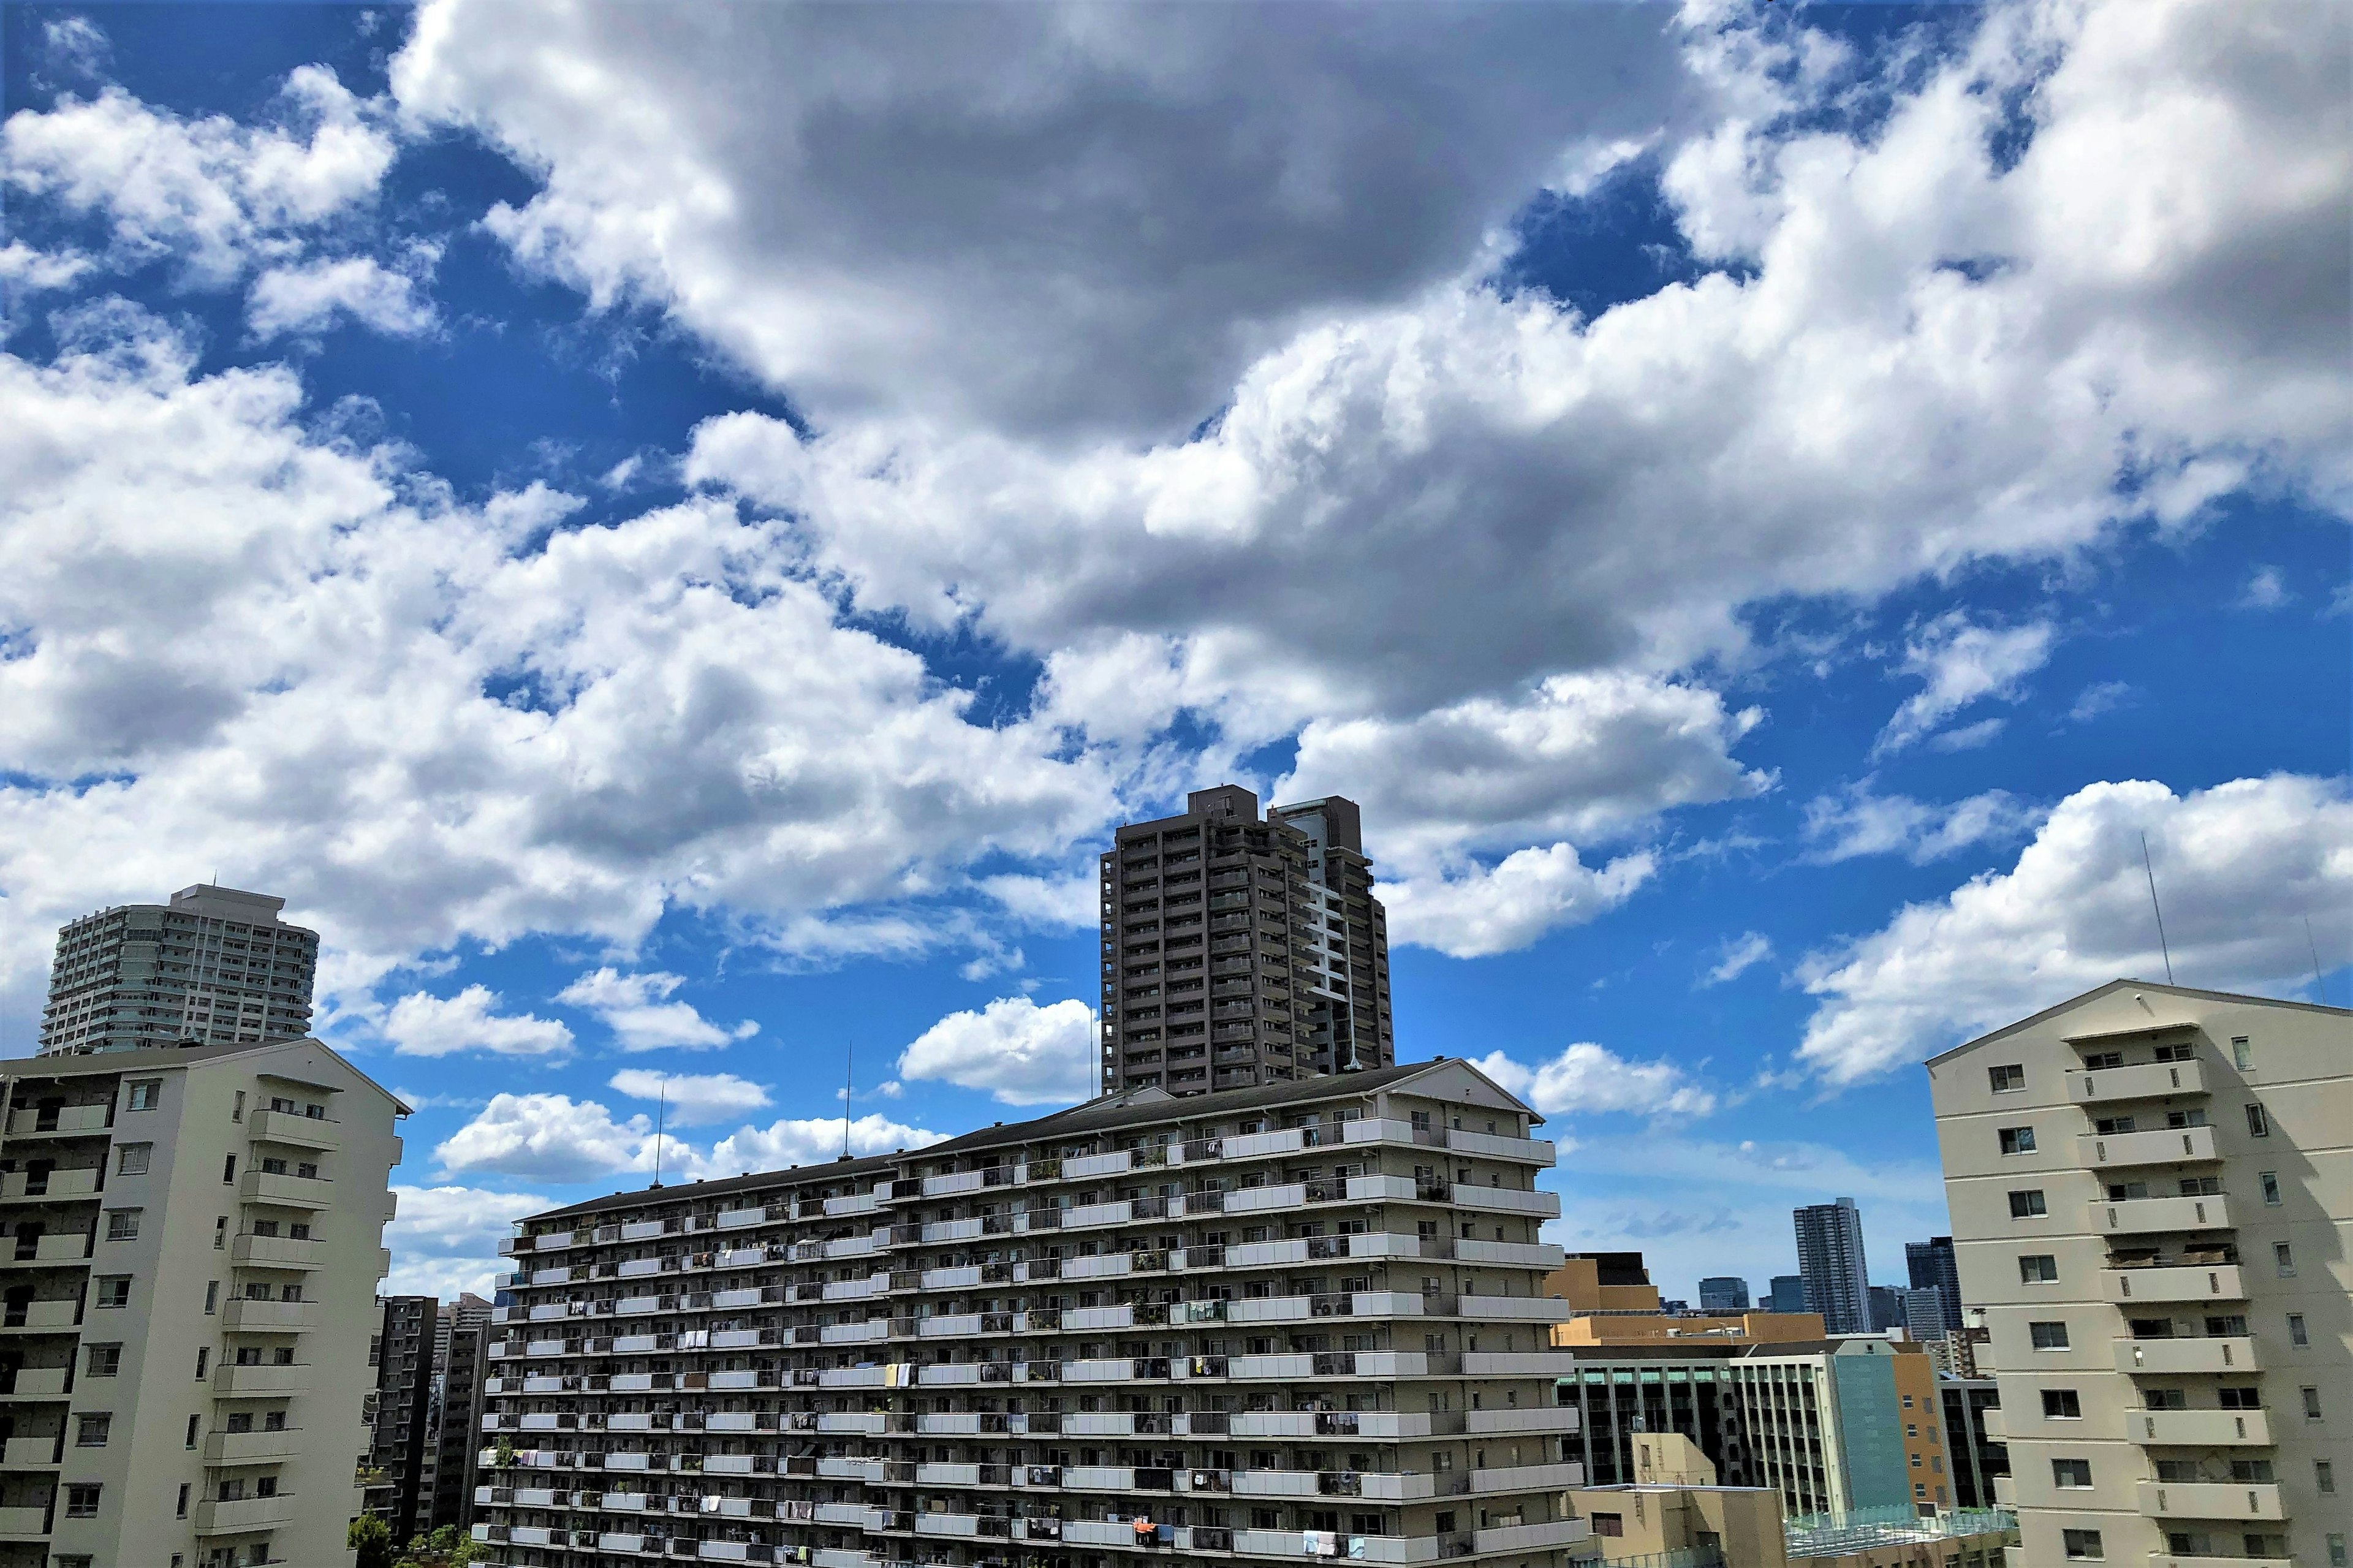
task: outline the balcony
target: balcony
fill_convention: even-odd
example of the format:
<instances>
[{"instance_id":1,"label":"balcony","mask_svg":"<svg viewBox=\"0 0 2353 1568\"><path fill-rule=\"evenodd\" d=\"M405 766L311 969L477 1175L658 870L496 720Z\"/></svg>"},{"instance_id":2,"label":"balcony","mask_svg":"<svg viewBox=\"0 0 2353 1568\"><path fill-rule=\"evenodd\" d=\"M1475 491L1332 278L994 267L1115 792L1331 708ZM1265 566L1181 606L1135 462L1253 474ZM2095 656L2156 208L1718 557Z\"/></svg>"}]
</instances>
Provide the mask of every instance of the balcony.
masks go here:
<instances>
[{"instance_id":1,"label":"balcony","mask_svg":"<svg viewBox=\"0 0 2353 1568\"><path fill-rule=\"evenodd\" d=\"M240 1432L216 1432L206 1439L203 1453L206 1464L245 1464L292 1458L301 1451L304 1433L299 1427L271 1431Z\"/></svg>"},{"instance_id":2,"label":"balcony","mask_svg":"<svg viewBox=\"0 0 2353 1568\"><path fill-rule=\"evenodd\" d=\"M10 1173L0 1178L0 1201L15 1202L32 1201L67 1201L95 1196L100 1190L98 1171L94 1168Z\"/></svg>"},{"instance_id":3,"label":"balcony","mask_svg":"<svg viewBox=\"0 0 2353 1568\"><path fill-rule=\"evenodd\" d=\"M2296 1568L2293 1559L2267 1557L2199 1555L2178 1555L2162 1552L2150 1554L2147 1568Z\"/></svg>"},{"instance_id":4,"label":"balcony","mask_svg":"<svg viewBox=\"0 0 2353 1568\"><path fill-rule=\"evenodd\" d=\"M0 1373L0 1396L38 1399L64 1398L68 1392L69 1368L59 1367L19 1368L11 1378Z\"/></svg>"},{"instance_id":5,"label":"balcony","mask_svg":"<svg viewBox=\"0 0 2353 1568\"><path fill-rule=\"evenodd\" d=\"M2215 1146L2214 1131L2211 1126L2111 1134L2079 1134L2076 1139L2079 1163L2095 1169L2216 1161L2221 1158Z\"/></svg>"},{"instance_id":6,"label":"balcony","mask_svg":"<svg viewBox=\"0 0 2353 1568\"><path fill-rule=\"evenodd\" d=\"M1502 1526L1477 1530L1474 1535L1474 1551L1479 1554L1542 1551L1577 1543L1590 1536L1590 1522L1582 1519L1567 1519L1550 1521Z\"/></svg>"},{"instance_id":7,"label":"balcony","mask_svg":"<svg viewBox=\"0 0 2353 1568\"><path fill-rule=\"evenodd\" d=\"M263 1110L253 1112L248 1120L249 1136L254 1140L323 1151L338 1150L341 1144L339 1122L321 1118L312 1118L283 1111Z\"/></svg>"},{"instance_id":8,"label":"balcony","mask_svg":"<svg viewBox=\"0 0 2353 1568\"><path fill-rule=\"evenodd\" d=\"M74 1231L41 1235L29 1250L24 1247L24 1238L18 1237L14 1250L0 1253L0 1261L24 1266L86 1262L90 1255L92 1237L88 1234Z\"/></svg>"},{"instance_id":9,"label":"balcony","mask_svg":"<svg viewBox=\"0 0 2353 1568\"><path fill-rule=\"evenodd\" d=\"M2247 1297L2239 1265L2219 1265L2211 1267L2183 1266L2109 1270L2105 1273L2107 1300L2120 1304L2215 1302L2242 1300Z\"/></svg>"},{"instance_id":10,"label":"balcony","mask_svg":"<svg viewBox=\"0 0 2353 1568\"><path fill-rule=\"evenodd\" d=\"M216 1372L213 1382L216 1396L262 1396L300 1394L309 1391L311 1366L300 1363L288 1365L224 1365Z\"/></svg>"},{"instance_id":11,"label":"balcony","mask_svg":"<svg viewBox=\"0 0 2353 1568\"><path fill-rule=\"evenodd\" d=\"M2113 1201L2094 1201L2090 1206L2094 1231L2107 1235L2193 1232L2218 1230L2231 1227L2233 1224L2226 1198L2221 1194L2196 1196L2158 1196Z\"/></svg>"},{"instance_id":12,"label":"balcony","mask_svg":"<svg viewBox=\"0 0 2353 1568\"><path fill-rule=\"evenodd\" d=\"M2253 1339L2217 1337L2116 1341L2114 1356L2117 1371L2127 1373L2156 1374L2213 1373L2251 1373L2260 1368Z\"/></svg>"},{"instance_id":13,"label":"balcony","mask_svg":"<svg viewBox=\"0 0 2353 1568\"><path fill-rule=\"evenodd\" d=\"M261 1331L298 1331L317 1329L319 1307L314 1303L301 1301L269 1301L237 1299L226 1303L221 1319L226 1329Z\"/></svg>"},{"instance_id":14,"label":"balcony","mask_svg":"<svg viewBox=\"0 0 2353 1568\"><path fill-rule=\"evenodd\" d=\"M12 1469L53 1468L61 1463L61 1433L42 1436L10 1437L0 1447L0 1466Z\"/></svg>"},{"instance_id":15,"label":"balcony","mask_svg":"<svg viewBox=\"0 0 2353 1568\"><path fill-rule=\"evenodd\" d=\"M44 1537L48 1533L48 1509L40 1506L20 1507L0 1507L0 1541L21 1541Z\"/></svg>"},{"instance_id":16,"label":"balcony","mask_svg":"<svg viewBox=\"0 0 2353 1568\"><path fill-rule=\"evenodd\" d=\"M69 1136L103 1132L111 1126L111 1101L95 1104L69 1106L52 1110L38 1109L17 1110L9 1116L7 1131L10 1138L48 1135Z\"/></svg>"},{"instance_id":17,"label":"balcony","mask_svg":"<svg viewBox=\"0 0 2353 1568\"><path fill-rule=\"evenodd\" d=\"M51 1300L30 1301L20 1316L0 1317L0 1330L31 1332L52 1331L71 1331L78 1326L79 1304L75 1300Z\"/></svg>"},{"instance_id":18,"label":"balcony","mask_svg":"<svg viewBox=\"0 0 2353 1568\"><path fill-rule=\"evenodd\" d=\"M2208 1092L2200 1063L2190 1060L2073 1072L2066 1073L2070 1101L2088 1105Z\"/></svg>"},{"instance_id":19,"label":"balcony","mask_svg":"<svg viewBox=\"0 0 2353 1568\"><path fill-rule=\"evenodd\" d=\"M2132 1410L2126 1412L2126 1435L2129 1439L2147 1445L2173 1445L2200 1447L2267 1446L2274 1442L2265 1410Z\"/></svg>"},{"instance_id":20,"label":"balcony","mask_svg":"<svg viewBox=\"0 0 2353 1568\"><path fill-rule=\"evenodd\" d=\"M2153 1520L2208 1520L2239 1521L2279 1521L2287 1518L2277 1484L2227 1482L2186 1483L2148 1480L2137 1483L2137 1500L2140 1514Z\"/></svg>"},{"instance_id":21,"label":"balcony","mask_svg":"<svg viewBox=\"0 0 2353 1568\"><path fill-rule=\"evenodd\" d=\"M322 1266L325 1255L324 1244L312 1240L298 1240L269 1237L239 1235L232 1242L232 1259L237 1264L287 1268L312 1269Z\"/></svg>"},{"instance_id":22,"label":"balcony","mask_svg":"<svg viewBox=\"0 0 2353 1568\"><path fill-rule=\"evenodd\" d=\"M254 1171L248 1171L239 1181L239 1195L248 1202L259 1202L312 1210L327 1208L332 1202L333 1184L327 1180Z\"/></svg>"},{"instance_id":23,"label":"balcony","mask_svg":"<svg viewBox=\"0 0 2353 1568\"><path fill-rule=\"evenodd\" d=\"M295 1500L291 1495L282 1495L228 1500L208 1500L198 1503L195 1510L195 1532L199 1535L237 1532L291 1524L296 1517Z\"/></svg>"},{"instance_id":24,"label":"balcony","mask_svg":"<svg viewBox=\"0 0 2353 1568\"><path fill-rule=\"evenodd\" d=\"M1557 1218L1561 1211L1558 1194L1544 1190L1528 1191L1496 1187L1482 1187L1458 1182L1452 1185L1451 1201L1455 1206L1471 1211L1506 1214L1544 1218Z\"/></svg>"}]
</instances>

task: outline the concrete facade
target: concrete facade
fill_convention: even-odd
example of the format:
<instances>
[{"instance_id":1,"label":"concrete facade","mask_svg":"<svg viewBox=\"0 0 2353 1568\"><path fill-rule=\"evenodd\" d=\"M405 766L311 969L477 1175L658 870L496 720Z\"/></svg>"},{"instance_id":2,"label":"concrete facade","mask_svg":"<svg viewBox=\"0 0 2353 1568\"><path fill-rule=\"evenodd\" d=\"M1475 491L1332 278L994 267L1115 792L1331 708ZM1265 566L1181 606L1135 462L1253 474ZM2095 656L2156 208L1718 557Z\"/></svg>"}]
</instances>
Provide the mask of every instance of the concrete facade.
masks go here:
<instances>
[{"instance_id":1,"label":"concrete facade","mask_svg":"<svg viewBox=\"0 0 2353 1568\"><path fill-rule=\"evenodd\" d=\"M2353 1527L2353 1014L2333 1008L2120 980L1934 1058L1928 1067L1963 1290L1985 1316L2012 1477L2002 1484L2018 1507L2028 1563L2094 1559L2186 1568L2342 1562Z\"/></svg>"},{"instance_id":2,"label":"concrete facade","mask_svg":"<svg viewBox=\"0 0 2353 1568\"><path fill-rule=\"evenodd\" d=\"M404 1544L430 1521L433 1472L438 1466L438 1447L433 1417L438 1411L434 1394L438 1370L437 1344L443 1328L437 1297L405 1295L386 1298L383 1302L370 1465L381 1480L367 1506L385 1519L396 1544Z\"/></svg>"},{"instance_id":3,"label":"concrete facade","mask_svg":"<svg viewBox=\"0 0 2353 1568\"><path fill-rule=\"evenodd\" d=\"M311 1040L40 1057L0 1063L0 1223L13 1244L0 1251L0 1568L220 1568L231 1563L347 1563L344 1528L361 1506L355 1468L367 1452L375 1284L389 1267L381 1235L392 1210L387 1174L399 1157L396 1100L318 1042Z\"/></svg>"},{"instance_id":4,"label":"concrete facade","mask_svg":"<svg viewBox=\"0 0 2353 1568\"><path fill-rule=\"evenodd\" d=\"M39 1054L84 1053L183 1043L237 1044L302 1037L309 1030L318 944L317 933L280 921L282 899L202 884L174 894L168 904L108 908L60 929L37 1048Z\"/></svg>"},{"instance_id":5,"label":"concrete facade","mask_svg":"<svg viewBox=\"0 0 2353 1568\"><path fill-rule=\"evenodd\" d=\"M1535 1288L1561 1255L1536 1234L1559 1205L1533 1182L1554 1160L1530 1110L1461 1062L1441 1061L1182 1100L1149 1089L910 1152L604 1198L523 1221L514 1243L513 1303L495 1313L475 1533L494 1563L598 1565L659 1557L867 1568L915 1561L963 1568L1013 1562L1050 1568L1158 1556L1419 1563L1445 1559L1564 1568L1588 1538L1558 1500L1582 1473L1560 1453L1577 1416L1555 1405L1544 1331L1561 1308Z\"/></svg>"},{"instance_id":6,"label":"concrete facade","mask_svg":"<svg viewBox=\"0 0 2353 1568\"><path fill-rule=\"evenodd\" d=\"M1237 785L1192 792L1184 816L1122 826L1102 861L1102 1081L1106 1094L1155 1086L1180 1097L1391 1065L1395 1059L1385 910L1372 893L1371 863L1363 854L1357 807L1340 796L1275 808L1261 822L1256 795Z\"/></svg>"}]
</instances>

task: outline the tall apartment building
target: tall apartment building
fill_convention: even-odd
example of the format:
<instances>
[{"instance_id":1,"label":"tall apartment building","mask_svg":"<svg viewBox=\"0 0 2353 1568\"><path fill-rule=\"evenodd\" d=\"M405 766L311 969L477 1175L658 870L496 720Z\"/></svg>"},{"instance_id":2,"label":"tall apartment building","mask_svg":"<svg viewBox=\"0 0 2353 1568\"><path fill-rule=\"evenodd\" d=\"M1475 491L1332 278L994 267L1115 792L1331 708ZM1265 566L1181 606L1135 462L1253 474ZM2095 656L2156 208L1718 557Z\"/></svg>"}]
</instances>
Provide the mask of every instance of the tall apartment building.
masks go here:
<instances>
[{"instance_id":1,"label":"tall apartment building","mask_svg":"<svg viewBox=\"0 0 2353 1568\"><path fill-rule=\"evenodd\" d=\"M200 884L174 894L167 905L116 906L73 921L59 930L37 1048L41 1055L116 1050L177 1043L251 1044L305 1037L309 1029L319 940L315 932L280 921L283 899Z\"/></svg>"},{"instance_id":2,"label":"tall apartment building","mask_svg":"<svg viewBox=\"0 0 2353 1568\"><path fill-rule=\"evenodd\" d=\"M437 1450L428 1517L419 1526L435 1530L470 1523L482 1409L482 1384L485 1377L492 1304L469 1292L441 1312L441 1321L448 1331L444 1362L438 1379L440 1404L432 1438Z\"/></svg>"},{"instance_id":3,"label":"tall apartment building","mask_svg":"<svg viewBox=\"0 0 2353 1568\"><path fill-rule=\"evenodd\" d=\"M385 1517L396 1543L406 1543L421 1528L430 1524L433 1461L438 1461L436 1345L441 1325L438 1300L433 1296L400 1295L385 1298L382 1311L375 1419L368 1462L381 1479L378 1496L369 1505Z\"/></svg>"},{"instance_id":4,"label":"tall apartment building","mask_svg":"<svg viewBox=\"0 0 2353 1568\"><path fill-rule=\"evenodd\" d=\"M1155 1086L1180 1097L1391 1065L1395 1058L1385 911L1372 893L1371 863L1363 853L1356 805L1338 796L1271 809L1261 822L1256 795L1237 785L1189 794L1184 816L1121 826L1101 863L1103 1081L1106 1094Z\"/></svg>"},{"instance_id":5,"label":"tall apartment building","mask_svg":"<svg viewBox=\"0 0 2353 1568\"><path fill-rule=\"evenodd\" d=\"M1962 1289L1987 1323L2025 1561L2319 1568L2346 1561L2353 1523L2353 1015L2341 1009L2119 980L1933 1058L1928 1065Z\"/></svg>"},{"instance_id":6,"label":"tall apartment building","mask_svg":"<svg viewBox=\"0 0 2353 1568\"><path fill-rule=\"evenodd\" d=\"M1579 1470L1560 1457L1577 1415L1554 1405L1546 1328L1563 1308L1535 1290L1561 1253L1536 1235L1559 1205L1534 1182L1555 1158L1531 1111L1462 1062L1439 1061L1178 1100L1150 1089L902 1153L611 1196L529 1218L512 1245L518 1268L491 1345L476 1535L498 1564L617 1565L648 1555L864 1568L901 1563L1089 1568L1145 1559L1435 1561L1565 1568L1588 1534L1558 1504Z\"/></svg>"},{"instance_id":7,"label":"tall apartment building","mask_svg":"<svg viewBox=\"0 0 2353 1568\"><path fill-rule=\"evenodd\" d=\"M399 1156L398 1102L314 1039L37 1057L0 1062L0 1568L218 1568L260 1563L349 1563L343 1531L361 1503L354 1466L366 1453L374 1288L388 1266L381 1232L393 1209L387 1176Z\"/></svg>"},{"instance_id":8,"label":"tall apartment building","mask_svg":"<svg viewBox=\"0 0 2353 1568\"><path fill-rule=\"evenodd\" d=\"M1968 1510L1998 1507L1994 1482L2010 1475L2007 1447L1998 1436L2000 1399L1995 1379L1959 1376L1939 1372L1936 1384L1942 1406L1957 1506Z\"/></svg>"},{"instance_id":9,"label":"tall apartment building","mask_svg":"<svg viewBox=\"0 0 2353 1568\"><path fill-rule=\"evenodd\" d=\"M1870 1332L1874 1328L1861 1218L1853 1199L1842 1197L1832 1204L1802 1206L1793 1211L1795 1236L1806 1310L1820 1314L1832 1334Z\"/></svg>"},{"instance_id":10,"label":"tall apartment building","mask_svg":"<svg viewBox=\"0 0 2353 1568\"><path fill-rule=\"evenodd\" d=\"M1736 1277L1710 1277L1698 1282L1698 1299L1702 1312L1744 1312L1751 1308L1749 1285L1746 1279Z\"/></svg>"},{"instance_id":11,"label":"tall apartment building","mask_svg":"<svg viewBox=\"0 0 2353 1568\"><path fill-rule=\"evenodd\" d=\"M1943 1334L1957 1333L1963 1326L1962 1303L1953 1238L1947 1236L1905 1244L1907 1277L1914 1289L1933 1288L1940 1291L1943 1312Z\"/></svg>"}]
</instances>

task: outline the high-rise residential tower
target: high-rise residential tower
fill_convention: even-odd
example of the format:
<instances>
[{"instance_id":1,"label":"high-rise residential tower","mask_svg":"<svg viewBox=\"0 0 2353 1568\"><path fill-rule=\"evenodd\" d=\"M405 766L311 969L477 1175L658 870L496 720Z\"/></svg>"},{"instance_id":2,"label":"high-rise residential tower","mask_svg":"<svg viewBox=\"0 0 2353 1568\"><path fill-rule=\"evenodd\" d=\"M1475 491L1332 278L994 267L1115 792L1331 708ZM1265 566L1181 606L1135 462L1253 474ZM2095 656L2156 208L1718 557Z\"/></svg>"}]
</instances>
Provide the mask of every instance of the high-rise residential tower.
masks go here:
<instances>
[{"instance_id":1,"label":"high-rise residential tower","mask_svg":"<svg viewBox=\"0 0 2353 1568\"><path fill-rule=\"evenodd\" d=\"M439 1375L440 1401L437 1429L430 1438L438 1447L428 1520L420 1518L420 1528L467 1524L470 1521L489 1331L493 1304L469 1292L441 1310L440 1321L448 1331L445 1358Z\"/></svg>"},{"instance_id":2,"label":"high-rise residential tower","mask_svg":"<svg viewBox=\"0 0 2353 1568\"><path fill-rule=\"evenodd\" d=\"M1698 1282L1698 1300L1703 1312L1725 1312L1746 1311L1751 1307L1750 1290L1747 1279L1736 1277L1710 1277Z\"/></svg>"},{"instance_id":3,"label":"high-rise residential tower","mask_svg":"<svg viewBox=\"0 0 2353 1568\"><path fill-rule=\"evenodd\" d=\"M166 905L140 904L107 909L67 924L58 935L37 1050L43 1055L114 1050L167 1044L250 1044L301 1037L309 1031L319 940L316 932L281 921L280 898L201 884L174 894Z\"/></svg>"},{"instance_id":4,"label":"high-rise residential tower","mask_svg":"<svg viewBox=\"0 0 2353 1568\"><path fill-rule=\"evenodd\" d=\"M1870 1332L1873 1327L1862 1225L1854 1200L1842 1196L1831 1204L1809 1205L1793 1210L1796 1242L1807 1310L1821 1315L1828 1331L1834 1334Z\"/></svg>"},{"instance_id":5,"label":"high-rise residential tower","mask_svg":"<svg viewBox=\"0 0 2353 1568\"><path fill-rule=\"evenodd\" d=\"M385 1300L382 1313L376 1405L370 1454L371 1466L384 1479L379 1497L370 1500L386 1520L396 1543L404 1544L430 1521L433 1472L438 1467L437 1346L444 1329L437 1297L396 1294Z\"/></svg>"},{"instance_id":6,"label":"high-rise residential tower","mask_svg":"<svg viewBox=\"0 0 2353 1568\"><path fill-rule=\"evenodd\" d=\"M2119 980L1935 1058L1927 1064L1961 1284L1973 1314L1983 1311L2011 1475L1998 1486L2019 1510L2022 1562L2324 1568L2353 1558L2353 1012L2311 1005Z\"/></svg>"},{"instance_id":7,"label":"high-rise residential tower","mask_svg":"<svg viewBox=\"0 0 2353 1568\"><path fill-rule=\"evenodd\" d=\"M1190 794L1184 816L1124 826L1102 860L1103 1081L1106 1093L1152 1086L1182 1096L1390 1065L1394 1060L1385 910L1375 897L1356 804L1337 796L1260 812L1257 795L1240 786L1224 785Z\"/></svg>"},{"instance_id":8,"label":"high-rise residential tower","mask_svg":"<svg viewBox=\"0 0 2353 1568\"><path fill-rule=\"evenodd\" d=\"M394 1208L387 1174L399 1157L398 1102L315 1039L33 1057L0 1065L0 1568L205 1568L226 1563L345 1564L347 1523L363 1503L355 1465L367 1452L375 1287L389 1266L381 1234Z\"/></svg>"},{"instance_id":9,"label":"high-rise residential tower","mask_svg":"<svg viewBox=\"0 0 2353 1568\"><path fill-rule=\"evenodd\" d=\"M1962 1306L1953 1239L1949 1236L1933 1237L1927 1241L1905 1244L1909 1284L1915 1289L1933 1288L1941 1292L1942 1334L1958 1333L1962 1326Z\"/></svg>"}]
</instances>

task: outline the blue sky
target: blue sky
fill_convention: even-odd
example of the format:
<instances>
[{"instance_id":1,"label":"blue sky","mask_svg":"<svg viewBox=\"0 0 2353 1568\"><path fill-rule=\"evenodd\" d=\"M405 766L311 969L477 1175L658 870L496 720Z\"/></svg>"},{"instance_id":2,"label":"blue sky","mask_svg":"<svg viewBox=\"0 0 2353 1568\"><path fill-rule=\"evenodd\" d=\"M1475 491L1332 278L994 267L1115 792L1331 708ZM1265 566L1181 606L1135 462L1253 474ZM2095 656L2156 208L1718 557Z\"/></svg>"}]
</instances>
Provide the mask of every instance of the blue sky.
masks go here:
<instances>
[{"instance_id":1,"label":"blue sky","mask_svg":"<svg viewBox=\"0 0 2353 1568\"><path fill-rule=\"evenodd\" d=\"M29 1049L57 924L207 878L277 892L327 940L321 1032L412 1099L395 1284L479 1289L511 1215L650 1176L655 1096L669 1094L668 1174L821 1159L839 1143L843 1052L857 1054L850 1140L863 1152L1064 1103L1087 1082L1092 858L1112 827L1214 781L1360 799L1391 912L1399 1054L1473 1058L1543 1109L1563 1146L1564 1244L1645 1249L1671 1295L1705 1274L1788 1271L1790 1206L1855 1195L1882 1279L1943 1219L1920 1058L2116 974L2162 974L2139 849L2146 833L2183 984L2353 998L2346 363L2348 168L2344 14L2321 7L1751 7L1392 9L1358 26L1317 9L720 9L144 5L5 8L0 258L0 1043Z\"/></svg>"}]
</instances>

